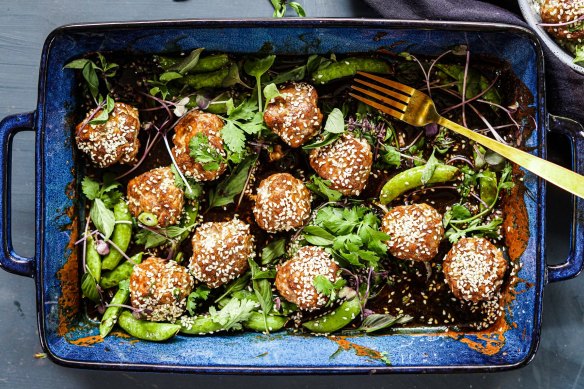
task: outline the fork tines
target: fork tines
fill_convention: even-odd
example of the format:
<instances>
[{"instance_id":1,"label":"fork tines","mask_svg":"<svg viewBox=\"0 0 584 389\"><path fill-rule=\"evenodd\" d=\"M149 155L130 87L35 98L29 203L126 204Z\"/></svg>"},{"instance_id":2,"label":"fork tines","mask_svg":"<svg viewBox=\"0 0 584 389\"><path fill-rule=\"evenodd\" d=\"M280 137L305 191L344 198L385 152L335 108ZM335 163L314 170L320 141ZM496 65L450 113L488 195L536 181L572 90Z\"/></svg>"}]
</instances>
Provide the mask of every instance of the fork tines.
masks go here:
<instances>
[{"instance_id":1,"label":"fork tines","mask_svg":"<svg viewBox=\"0 0 584 389\"><path fill-rule=\"evenodd\" d=\"M405 85L377 76L368 73L358 72L358 75L377 82L372 82L358 78L353 79L356 83L362 86L351 85L351 88L355 91L361 94L351 93L349 94L356 99L376 108L401 120L414 89ZM385 88L386 86L392 89ZM368 98L367 97L373 98L373 100ZM367 87L366 89L361 86Z\"/></svg>"}]
</instances>

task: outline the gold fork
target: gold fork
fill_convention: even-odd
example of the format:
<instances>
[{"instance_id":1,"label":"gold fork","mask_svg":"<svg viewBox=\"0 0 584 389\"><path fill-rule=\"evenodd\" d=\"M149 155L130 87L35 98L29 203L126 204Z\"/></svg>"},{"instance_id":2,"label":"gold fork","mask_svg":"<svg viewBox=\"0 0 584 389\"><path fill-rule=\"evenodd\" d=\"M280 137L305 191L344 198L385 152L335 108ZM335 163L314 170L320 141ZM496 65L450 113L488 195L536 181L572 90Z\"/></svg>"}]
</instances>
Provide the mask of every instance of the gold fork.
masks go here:
<instances>
[{"instance_id":1,"label":"gold fork","mask_svg":"<svg viewBox=\"0 0 584 389\"><path fill-rule=\"evenodd\" d=\"M507 159L528 170L549 182L579 197L584 198L584 176L518 149L504 144L488 137L468 129L439 115L431 98L427 95L413 88L385 78L362 72L356 73L393 89L386 88L378 84L355 78L355 82L381 93L377 93L352 84L353 90L373 99L370 99L354 93L349 93L352 97L413 126L424 126L430 123L436 123L470 139L499 154Z\"/></svg>"}]
</instances>

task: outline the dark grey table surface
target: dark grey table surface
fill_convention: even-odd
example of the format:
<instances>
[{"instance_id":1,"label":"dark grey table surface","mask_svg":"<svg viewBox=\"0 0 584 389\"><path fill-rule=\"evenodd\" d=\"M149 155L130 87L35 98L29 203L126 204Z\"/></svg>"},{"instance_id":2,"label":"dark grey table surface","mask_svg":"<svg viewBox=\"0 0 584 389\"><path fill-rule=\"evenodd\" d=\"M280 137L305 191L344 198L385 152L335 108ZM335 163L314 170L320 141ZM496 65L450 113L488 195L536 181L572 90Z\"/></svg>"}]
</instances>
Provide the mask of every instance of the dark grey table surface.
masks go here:
<instances>
[{"instance_id":1,"label":"dark grey table surface","mask_svg":"<svg viewBox=\"0 0 584 389\"><path fill-rule=\"evenodd\" d=\"M92 388L118 388L134 386L159 388L202 387L247 387L276 386L280 388L297 387L377 387L418 388L431 387L506 388L584 388L584 280L577 279L546 286L544 302L543 327L539 351L531 364L521 369L507 372L486 374L361 376L289 376L283 377L184 375L92 371L63 368L45 359L35 359L33 354L41 352L36 324L35 292L33 280L0 271L0 387L12 388L27 387ZM143 20L189 18L267 17L272 11L269 0L191 0L179 2L166 0L1 0L0 5L0 119L10 114L34 110L36 103L39 59L43 42L49 32L60 25L71 23L122 20ZM16 136L12 155L13 193L12 213L14 245L19 253L29 256L34 254L34 137L31 132ZM561 261L567 252L570 210L564 205L569 203L569 197L552 189L548 203L548 258L551 263ZM301 0L308 14L315 17L376 17L375 13L359 0ZM550 138L551 158L566 163L568 151L566 142L559 138Z\"/></svg>"}]
</instances>

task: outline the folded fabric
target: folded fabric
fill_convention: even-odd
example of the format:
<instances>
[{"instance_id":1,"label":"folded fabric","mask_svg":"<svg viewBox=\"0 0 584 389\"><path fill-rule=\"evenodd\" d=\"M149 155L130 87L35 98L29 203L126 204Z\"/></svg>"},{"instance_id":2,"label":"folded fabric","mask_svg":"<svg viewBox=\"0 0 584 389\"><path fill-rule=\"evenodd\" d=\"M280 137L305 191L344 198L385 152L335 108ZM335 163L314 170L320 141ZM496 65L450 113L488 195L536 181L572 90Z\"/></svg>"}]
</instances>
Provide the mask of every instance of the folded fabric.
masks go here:
<instances>
[{"instance_id":1,"label":"folded fabric","mask_svg":"<svg viewBox=\"0 0 584 389\"><path fill-rule=\"evenodd\" d=\"M490 22L505 23L529 27L520 15L515 1L493 1L489 2L472 0L364 0L384 18L400 19L450 20L455 21ZM546 81L546 99L549 113L568 117L584 123L584 77L562 63L544 46L546 61L545 65Z\"/></svg>"}]
</instances>

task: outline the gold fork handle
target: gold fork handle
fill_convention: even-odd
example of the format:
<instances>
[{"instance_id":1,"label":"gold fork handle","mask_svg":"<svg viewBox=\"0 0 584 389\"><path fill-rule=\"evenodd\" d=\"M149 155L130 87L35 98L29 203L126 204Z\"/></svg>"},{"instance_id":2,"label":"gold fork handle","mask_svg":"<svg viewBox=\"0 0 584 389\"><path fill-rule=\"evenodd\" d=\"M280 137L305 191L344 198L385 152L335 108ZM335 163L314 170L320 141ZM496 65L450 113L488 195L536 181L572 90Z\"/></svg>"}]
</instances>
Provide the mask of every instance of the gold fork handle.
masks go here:
<instances>
[{"instance_id":1,"label":"gold fork handle","mask_svg":"<svg viewBox=\"0 0 584 389\"><path fill-rule=\"evenodd\" d=\"M584 198L584 176L578 174L570 170L550 162L513 147L504 144L483 135L470 130L460 125L445 118L439 117L438 124L443 126L474 141L495 152L553 184L579 197Z\"/></svg>"}]
</instances>

